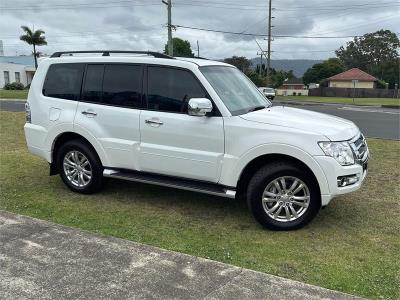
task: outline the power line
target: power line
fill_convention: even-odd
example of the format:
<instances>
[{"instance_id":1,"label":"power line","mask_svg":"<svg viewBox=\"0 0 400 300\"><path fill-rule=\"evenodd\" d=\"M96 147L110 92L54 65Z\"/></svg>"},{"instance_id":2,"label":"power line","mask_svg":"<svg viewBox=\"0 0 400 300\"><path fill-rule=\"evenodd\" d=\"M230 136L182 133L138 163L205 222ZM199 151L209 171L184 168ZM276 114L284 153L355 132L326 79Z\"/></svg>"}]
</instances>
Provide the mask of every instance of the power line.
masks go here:
<instances>
[{"instance_id":1,"label":"power line","mask_svg":"<svg viewBox=\"0 0 400 300\"><path fill-rule=\"evenodd\" d=\"M228 31L220 30L208 29L196 27L180 25L173 25L177 28L181 28L193 30L212 32L219 33L248 36L261 37L266 37L269 35L265 34L247 33ZM335 36L319 36L297 35L280 35L276 34L278 35L272 35L272 37L277 38L289 38L310 39L330 39L343 38L347 38L362 37L362 35L357 35Z\"/></svg>"}]
</instances>

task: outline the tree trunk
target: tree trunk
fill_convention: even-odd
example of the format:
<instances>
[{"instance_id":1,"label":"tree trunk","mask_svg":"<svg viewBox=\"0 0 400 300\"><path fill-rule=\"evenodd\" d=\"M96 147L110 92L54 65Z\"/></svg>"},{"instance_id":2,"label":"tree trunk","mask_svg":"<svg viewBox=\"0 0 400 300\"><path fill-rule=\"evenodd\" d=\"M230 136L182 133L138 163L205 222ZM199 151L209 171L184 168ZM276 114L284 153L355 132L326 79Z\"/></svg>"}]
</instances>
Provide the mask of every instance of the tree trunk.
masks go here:
<instances>
[{"instance_id":1,"label":"tree trunk","mask_svg":"<svg viewBox=\"0 0 400 300\"><path fill-rule=\"evenodd\" d=\"M33 46L33 52L35 65L35 69L37 69L38 66L37 61L36 48L34 43Z\"/></svg>"}]
</instances>

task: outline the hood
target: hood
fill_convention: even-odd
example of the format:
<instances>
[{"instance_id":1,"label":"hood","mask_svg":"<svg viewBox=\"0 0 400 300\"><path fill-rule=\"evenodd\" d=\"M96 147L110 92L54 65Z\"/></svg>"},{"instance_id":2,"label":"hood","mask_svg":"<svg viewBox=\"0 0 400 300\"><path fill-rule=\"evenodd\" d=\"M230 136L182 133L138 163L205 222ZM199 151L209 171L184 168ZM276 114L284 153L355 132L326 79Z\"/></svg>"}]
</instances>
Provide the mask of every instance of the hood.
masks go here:
<instances>
[{"instance_id":1,"label":"hood","mask_svg":"<svg viewBox=\"0 0 400 300\"><path fill-rule=\"evenodd\" d=\"M274 125L298 129L326 136L330 141L339 141L348 140L354 137L359 131L356 125L352 122L348 120L330 115L306 110L281 106L275 106L268 108L248 113L240 116L242 118L249 121Z\"/></svg>"}]
</instances>

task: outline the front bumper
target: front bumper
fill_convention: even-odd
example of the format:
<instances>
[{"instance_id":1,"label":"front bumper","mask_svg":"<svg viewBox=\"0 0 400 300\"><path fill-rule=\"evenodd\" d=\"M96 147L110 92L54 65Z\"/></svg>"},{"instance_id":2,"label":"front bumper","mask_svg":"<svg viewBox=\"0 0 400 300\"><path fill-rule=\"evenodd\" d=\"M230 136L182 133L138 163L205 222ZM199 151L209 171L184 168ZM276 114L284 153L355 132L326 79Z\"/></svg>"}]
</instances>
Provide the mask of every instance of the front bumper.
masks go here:
<instances>
[{"instance_id":1,"label":"front bumper","mask_svg":"<svg viewBox=\"0 0 400 300\"><path fill-rule=\"evenodd\" d=\"M356 191L361 188L362 185L365 180L368 173L368 161L366 161L362 164L356 164L349 166L341 166L334 158L327 156L315 156L315 158L322 169L325 175L329 188L329 194L322 194L321 197L322 206L328 205L331 200L335 197L344 194ZM350 176L354 175L359 179L354 183L349 185L343 186L338 186L338 178L345 176Z\"/></svg>"}]
</instances>

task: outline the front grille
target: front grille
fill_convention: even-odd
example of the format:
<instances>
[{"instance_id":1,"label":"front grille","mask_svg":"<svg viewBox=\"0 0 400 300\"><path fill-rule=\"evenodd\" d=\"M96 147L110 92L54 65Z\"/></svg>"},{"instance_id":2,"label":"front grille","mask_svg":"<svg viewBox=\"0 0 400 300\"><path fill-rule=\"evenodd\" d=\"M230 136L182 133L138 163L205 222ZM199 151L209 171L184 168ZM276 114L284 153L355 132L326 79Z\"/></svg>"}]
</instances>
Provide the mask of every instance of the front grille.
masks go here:
<instances>
[{"instance_id":1,"label":"front grille","mask_svg":"<svg viewBox=\"0 0 400 300\"><path fill-rule=\"evenodd\" d=\"M364 165L368 159L368 155L369 155L368 151L368 147L365 138L362 134L360 134L353 139L349 143L353 151L355 158L356 162L362 165Z\"/></svg>"}]
</instances>

